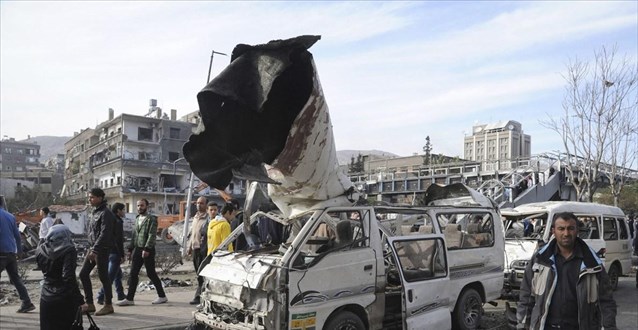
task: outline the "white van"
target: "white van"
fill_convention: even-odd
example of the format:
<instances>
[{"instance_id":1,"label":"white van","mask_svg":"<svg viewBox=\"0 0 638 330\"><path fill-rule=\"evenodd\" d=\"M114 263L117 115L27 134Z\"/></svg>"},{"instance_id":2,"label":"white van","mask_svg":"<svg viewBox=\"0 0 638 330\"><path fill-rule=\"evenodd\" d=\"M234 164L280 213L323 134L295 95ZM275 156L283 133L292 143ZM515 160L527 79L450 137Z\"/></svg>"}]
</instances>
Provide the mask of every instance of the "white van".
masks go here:
<instances>
[{"instance_id":1,"label":"white van","mask_svg":"<svg viewBox=\"0 0 638 330\"><path fill-rule=\"evenodd\" d=\"M201 297L202 308L194 313L196 323L215 329L356 329L476 329L480 323L483 303L498 299L503 285L502 275L504 250L503 229L498 212L492 204L464 203L460 205L438 204L425 207L379 207L365 206L317 207L287 219L272 213L256 212L250 217L251 223L265 221L263 228L272 228L273 222L282 228L281 243L258 242L248 235L249 251L225 252L229 243L245 234L241 224L205 262L211 261L198 273L206 279ZM269 237L281 237L278 232Z\"/></svg>"},{"instance_id":2,"label":"white van","mask_svg":"<svg viewBox=\"0 0 638 330\"><path fill-rule=\"evenodd\" d=\"M617 288L618 276L629 273L631 266L631 242L628 228L623 211L616 207L594 203L572 202L541 202L522 205L512 209L502 209L501 214L504 220L505 234L505 292L512 292L520 287L520 283L526 266L536 249L538 241L547 242L551 239L551 221L556 213L573 212L583 225L579 230L579 236L604 260L613 290Z\"/></svg>"}]
</instances>

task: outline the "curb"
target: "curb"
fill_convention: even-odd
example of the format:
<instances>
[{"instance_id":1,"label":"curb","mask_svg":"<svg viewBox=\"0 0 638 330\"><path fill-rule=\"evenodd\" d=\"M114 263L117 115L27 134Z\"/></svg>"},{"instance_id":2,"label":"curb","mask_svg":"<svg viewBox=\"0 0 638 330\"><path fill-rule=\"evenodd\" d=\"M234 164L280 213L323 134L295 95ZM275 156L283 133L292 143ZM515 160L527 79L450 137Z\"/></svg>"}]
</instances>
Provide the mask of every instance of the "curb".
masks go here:
<instances>
[{"instance_id":1,"label":"curb","mask_svg":"<svg viewBox=\"0 0 638 330\"><path fill-rule=\"evenodd\" d=\"M186 322L184 323L178 323L169 325L157 326L146 327L136 328L130 328L130 330L184 330L192 323L190 322Z\"/></svg>"}]
</instances>

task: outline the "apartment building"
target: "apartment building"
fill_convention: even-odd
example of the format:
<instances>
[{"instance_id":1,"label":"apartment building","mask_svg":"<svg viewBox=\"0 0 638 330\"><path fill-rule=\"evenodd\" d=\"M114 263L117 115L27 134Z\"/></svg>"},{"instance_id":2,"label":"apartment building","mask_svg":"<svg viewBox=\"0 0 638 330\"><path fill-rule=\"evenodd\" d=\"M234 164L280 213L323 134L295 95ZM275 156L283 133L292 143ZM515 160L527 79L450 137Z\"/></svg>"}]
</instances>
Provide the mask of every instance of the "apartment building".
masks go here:
<instances>
[{"instance_id":1,"label":"apartment building","mask_svg":"<svg viewBox=\"0 0 638 330\"><path fill-rule=\"evenodd\" d=\"M43 167L39 160L40 156L40 145L33 142L17 141L13 138L6 138L0 141L0 183L3 193L8 196L13 196L15 191L15 187L22 186L32 188L39 188L41 192L51 195L57 193L62 187L62 177L51 170Z\"/></svg>"},{"instance_id":2,"label":"apartment building","mask_svg":"<svg viewBox=\"0 0 638 330\"><path fill-rule=\"evenodd\" d=\"M0 163L2 172L9 172L14 171L21 172L40 167L39 159L40 155L40 146L33 142L29 142L17 141L13 138L5 138L0 141Z\"/></svg>"},{"instance_id":3,"label":"apartment building","mask_svg":"<svg viewBox=\"0 0 638 330\"><path fill-rule=\"evenodd\" d=\"M531 155L531 137L523 132L522 126L519 122L512 120L507 121L501 121L491 124L481 124L473 126L472 135L464 137L464 159L481 162L485 165L485 169L492 168L495 170L507 170L515 167L516 160L520 158L529 158Z\"/></svg>"},{"instance_id":4,"label":"apartment building","mask_svg":"<svg viewBox=\"0 0 638 330\"><path fill-rule=\"evenodd\" d=\"M187 162L183 159L182 146L186 142L196 126L196 120L187 121L177 120L177 110L171 110L170 118L152 103L151 110L146 116L124 114L114 117L113 109L109 109L109 119L99 125L94 129L88 128L74 135L65 145L65 181L64 196L73 200L84 200L92 187L99 187L104 190L109 203L120 202L126 205L126 212L135 212L136 201L142 198L149 200L151 212L158 214L173 213L178 210L179 201L185 198L184 192L188 185L191 172ZM231 195L243 192L243 183L239 182L226 189ZM199 180L194 178L195 185L200 184ZM198 118L192 113L188 118ZM210 191L202 191L203 195Z\"/></svg>"}]
</instances>

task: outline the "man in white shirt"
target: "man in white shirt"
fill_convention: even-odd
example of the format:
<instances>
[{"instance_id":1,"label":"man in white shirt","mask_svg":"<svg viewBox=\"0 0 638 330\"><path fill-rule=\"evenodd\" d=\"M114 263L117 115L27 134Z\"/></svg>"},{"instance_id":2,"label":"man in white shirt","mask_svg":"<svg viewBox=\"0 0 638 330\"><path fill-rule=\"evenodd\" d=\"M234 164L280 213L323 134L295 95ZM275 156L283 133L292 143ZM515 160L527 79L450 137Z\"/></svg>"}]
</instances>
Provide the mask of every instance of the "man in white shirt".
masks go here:
<instances>
[{"instance_id":1,"label":"man in white shirt","mask_svg":"<svg viewBox=\"0 0 638 330\"><path fill-rule=\"evenodd\" d=\"M43 220L42 218L40 225L39 238L39 242L41 245L44 241L47 234L49 230L53 225L54 221L52 217L51 218L49 214L50 212L48 207L43 207L40 211L40 215L43 216Z\"/></svg>"}]
</instances>

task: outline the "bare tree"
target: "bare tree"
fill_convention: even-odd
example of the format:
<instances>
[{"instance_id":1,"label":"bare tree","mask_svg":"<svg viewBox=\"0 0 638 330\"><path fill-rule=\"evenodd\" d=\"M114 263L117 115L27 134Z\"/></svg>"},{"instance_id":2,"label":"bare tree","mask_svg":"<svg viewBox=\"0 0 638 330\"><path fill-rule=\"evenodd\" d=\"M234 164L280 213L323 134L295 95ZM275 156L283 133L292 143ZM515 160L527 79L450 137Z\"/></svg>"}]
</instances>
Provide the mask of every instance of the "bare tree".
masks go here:
<instances>
[{"instance_id":1,"label":"bare tree","mask_svg":"<svg viewBox=\"0 0 638 330\"><path fill-rule=\"evenodd\" d=\"M567 66L567 73L563 76L567 82L562 116L555 118L550 116L547 121L540 121L544 126L557 132L561 137L567 156L567 174L575 189L579 200L592 201L597 188L609 181L615 196L619 196L631 168L636 163L638 148L636 133L638 125L638 100L637 91L638 69L637 63L626 56L617 59L617 47L610 48L602 47L599 51L595 51L593 64L576 59L570 60Z\"/></svg>"}]
</instances>

